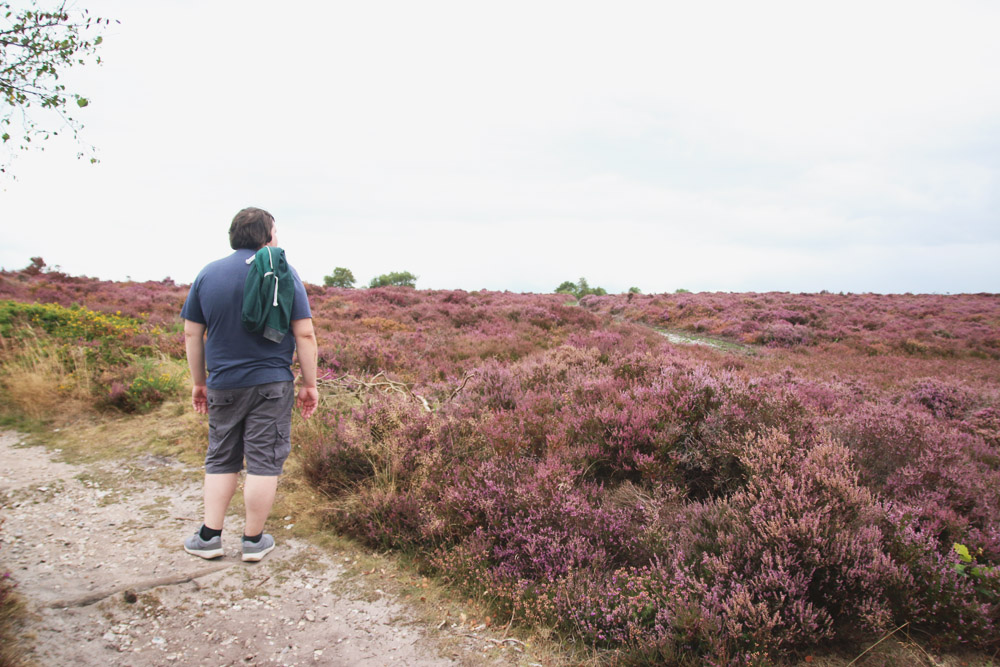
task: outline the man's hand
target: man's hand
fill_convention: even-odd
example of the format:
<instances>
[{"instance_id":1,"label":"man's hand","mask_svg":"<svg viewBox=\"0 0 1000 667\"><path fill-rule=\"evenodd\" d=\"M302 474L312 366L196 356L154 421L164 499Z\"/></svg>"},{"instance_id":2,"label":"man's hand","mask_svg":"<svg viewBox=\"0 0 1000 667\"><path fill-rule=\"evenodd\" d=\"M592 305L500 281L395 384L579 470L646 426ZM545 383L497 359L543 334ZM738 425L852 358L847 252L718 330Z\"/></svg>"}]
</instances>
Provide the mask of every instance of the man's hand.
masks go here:
<instances>
[{"instance_id":1,"label":"man's hand","mask_svg":"<svg viewBox=\"0 0 1000 667\"><path fill-rule=\"evenodd\" d=\"M200 414L208 415L205 359L204 340L206 325L189 320L184 320L184 330L186 353L193 385L192 394L192 404L195 411Z\"/></svg>"},{"instance_id":2,"label":"man's hand","mask_svg":"<svg viewBox=\"0 0 1000 667\"><path fill-rule=\"evenodd\" d=\"M194 385L192 391L192 404L195 411L200 414L208 415L207 390L206 385Z\"/></svg>"},{"instance_id":3,"label":"man's hand","mask_svg":"<svg viewBox=\"0 0 1000 667\"><path fill-rule=\"evenodd\" d=\"M297 402L304 419L309 419L315 410L318 404L318 391L316 386L311 387L303 386L298 391Z\"/></svg>"}]
</instances>

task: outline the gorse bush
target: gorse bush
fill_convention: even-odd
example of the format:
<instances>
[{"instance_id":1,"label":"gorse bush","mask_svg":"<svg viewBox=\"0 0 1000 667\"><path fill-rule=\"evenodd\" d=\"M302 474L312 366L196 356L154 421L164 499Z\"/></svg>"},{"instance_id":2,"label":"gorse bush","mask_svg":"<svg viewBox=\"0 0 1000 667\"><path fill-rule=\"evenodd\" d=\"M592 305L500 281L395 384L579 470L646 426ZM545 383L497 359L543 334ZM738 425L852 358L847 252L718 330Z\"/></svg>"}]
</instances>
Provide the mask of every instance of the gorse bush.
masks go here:
<instances>
[{"instance_id":1,"label":"gorse bush","mask_svg":"<svg viewBox=\"0 0 1000 667\"><path fill-rule=\"evenodd\" d=\"M133 337L148 329L139 322L129 317L123 317L118 313L113 315L96 312L80 307L68 308L55 304L25 304L12 301L0 301L0 335L7 337L25 335L29 328L36 327L51 335L65 339L90 341L106 339L122 340ZM154 328L151 333L159 333Z\"/></svg>"},{"instance_id":2,"label":"gorse bush","mask_svg":"<svg viewBox=\"0 0 1000 667\"><path fill-rule=\"evenodd\" d=\"M102 385L107 387L104 404L131 413L143 413L151 410L169 398L178 396L182 387L186 385L188 379L179 373L169 371L147 359L138 359L133 365L121 367L105 374L102 378Z\"/></svg>"},{"instance_id":3,"label":"gorse bush","mask_svg":"<svg viewBox=\"0 0 1000 667\"><path fill-rule=\"evenodd\" d=\"M9 395L7 402L10 407L32 419L51 418L52 402L63 403L70 399L80 401L86 394L97 399L97 404L130 412L146 412L178 393L185 379L177 373L160 371L161 364L149 360L164 353L182 354L183 344L178 345L175 336L137 317L115 312L96 311L79 305L65 306L55 303L24 303L3 299L0 303L0 341L4 342L4 371L0 384ZM37 274L36 281L52 277L49 273Z\"/></svg>"}]
</instances>

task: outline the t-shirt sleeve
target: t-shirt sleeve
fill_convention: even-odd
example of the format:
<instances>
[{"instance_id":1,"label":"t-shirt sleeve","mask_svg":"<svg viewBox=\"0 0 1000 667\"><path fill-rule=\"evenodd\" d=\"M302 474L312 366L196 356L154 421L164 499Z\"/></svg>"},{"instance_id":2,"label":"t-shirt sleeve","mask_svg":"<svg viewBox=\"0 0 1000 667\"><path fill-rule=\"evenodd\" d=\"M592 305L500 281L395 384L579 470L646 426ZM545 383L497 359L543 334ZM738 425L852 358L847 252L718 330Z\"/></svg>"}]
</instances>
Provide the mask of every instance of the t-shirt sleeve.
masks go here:
<instances>
[{"instance_id":1,"label":"t-shirt sleeve","mask_svg":"<svg viewBox=\"0 0 1000 667\"><path fill-rule=\"evenodd\" d=\"M198 296L198 287L200 283L200 275L192 284L188 295L181 312L181 318L202 324L206 324L206 322Z\"/></svg>"},{"instance_id":2,"label":"t-shirt sleeve","mask_svg":"<svg viewBox=\"0 0 1000 667\"><path fill-rule=\"evenodd\" d=\"M307 293L302 282L294 268L290 268L294 278L294 289L295 289L291 315L290 319L293 320L307 319L312 317Z\"/></svg>"}]
</instances>

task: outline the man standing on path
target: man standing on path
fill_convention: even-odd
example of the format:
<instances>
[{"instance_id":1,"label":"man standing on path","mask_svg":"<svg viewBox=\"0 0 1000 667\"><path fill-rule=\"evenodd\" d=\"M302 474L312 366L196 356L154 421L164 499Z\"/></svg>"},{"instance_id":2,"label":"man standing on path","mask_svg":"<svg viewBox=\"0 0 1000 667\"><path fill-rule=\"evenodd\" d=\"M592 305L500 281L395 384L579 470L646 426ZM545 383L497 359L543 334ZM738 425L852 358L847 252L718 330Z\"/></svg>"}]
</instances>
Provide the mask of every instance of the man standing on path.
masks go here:
<instances>
[{"instance_id":1,"label":"man standing on path","mask_svg":"<svg viewBox=\"0 0 1000 667\"><path fill-rule=\"evenodd\" d=\"M280 297L277 281L284 277L293 279L294 289L283 292L293 296L290 312L290 337L268 325L265 336L244 327L244 288L258 250L277 247L277 234L273 217L263 209L245 208L234 217L229 232L232 254L205 266L194 281L182 310L187 357L193 382L192 401L195 412L209 415L209 441L205 467L204 525L183 543L186 552L206 558L223 556L221 536L226 511L235 492L245 458L247 473L244 488L246 522L242 544L242 561L259 561L276 546L273 537L263 530L275 498L277 478L290 451L291 410L295 395L291 365L296 349L303 381L297 397L302 416L308 420L318 404L316 377L317 347L307 295L298 274L284 263L280 248L272 253L281 259L285 275L272 276L275 308Z\"/></svg>"}]
</instances>

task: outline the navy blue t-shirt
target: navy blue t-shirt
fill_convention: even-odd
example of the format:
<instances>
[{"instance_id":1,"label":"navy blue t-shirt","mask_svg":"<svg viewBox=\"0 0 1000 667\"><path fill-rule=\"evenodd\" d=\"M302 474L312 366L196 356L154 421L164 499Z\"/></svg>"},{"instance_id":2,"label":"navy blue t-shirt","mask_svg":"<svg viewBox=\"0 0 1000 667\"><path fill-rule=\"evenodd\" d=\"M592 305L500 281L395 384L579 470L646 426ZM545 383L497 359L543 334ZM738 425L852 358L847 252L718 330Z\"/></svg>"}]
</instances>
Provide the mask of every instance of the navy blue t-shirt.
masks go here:
<instances>
[{"instance_id":1,"label":"navy blue t-shirt","mask_svg":"<svg viewBox=\"0 0 1000 667\"><path fill-rule=\"evenodd\" d=\"M295 379L290 370L295 346L294 336L290 330L279 344L245 330L241 319L243 294L246 277L250 269L247 259L256 255L253 250L239 249L227 257L208 264L199 274L193 283L181 313L182 318L206 325L205 359L208 373L207 386L213 389L230 389ZM304 287L296 271L290 266L295 288L291 320L311 318L311 312Z\"/></svg>"}]
</instances>

